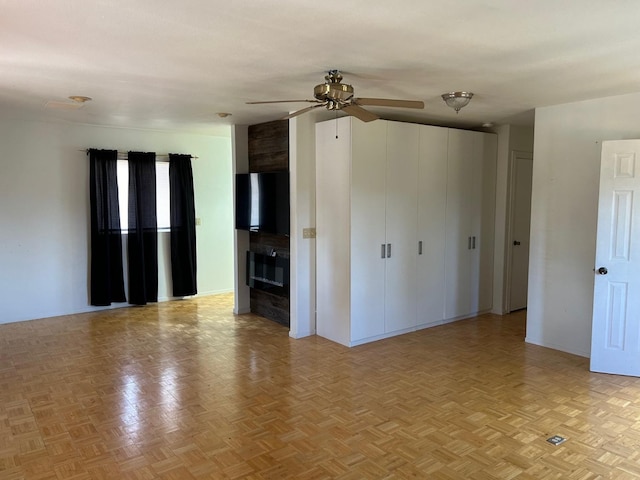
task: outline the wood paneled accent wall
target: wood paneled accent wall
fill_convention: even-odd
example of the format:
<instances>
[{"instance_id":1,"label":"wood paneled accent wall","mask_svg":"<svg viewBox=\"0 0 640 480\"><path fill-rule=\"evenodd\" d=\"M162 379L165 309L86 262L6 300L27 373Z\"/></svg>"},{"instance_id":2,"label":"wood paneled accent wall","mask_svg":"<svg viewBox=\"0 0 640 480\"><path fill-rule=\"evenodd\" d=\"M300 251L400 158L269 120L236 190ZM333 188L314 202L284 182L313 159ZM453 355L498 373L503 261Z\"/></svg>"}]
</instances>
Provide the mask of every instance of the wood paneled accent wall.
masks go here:
<instances>
[{"instance_id":1,"label":"wood paneled accent wall","mask_svg":"<svg viewBox=\"0 0 640 480\"><path fill-rule=\"evenodd\" d=\"M287 120L280 120L254 125L248 127L248 152L249 172L259 172L288 171L289 167L289 124Z\"/></svg>"},{"instance_id":2,"label":"wood paneled accent wall","mask_svg":"<svg viewBox=\"0 0 640 480\"><path fill-rule=\"evenodd\" d=\"M289 171L289 123L286 119L249 126L248 131L248 154L249 172L264 172ZM290 326L290 309L289 294L285 297L274 295L268 292L251 289L250 294L250 307L252 312L287 326ZM274 235L251 232L250 237L250 251L269 255L273 250L280 257L290 258L290 244L288 236Z\"/></svg>"}]
</instances>

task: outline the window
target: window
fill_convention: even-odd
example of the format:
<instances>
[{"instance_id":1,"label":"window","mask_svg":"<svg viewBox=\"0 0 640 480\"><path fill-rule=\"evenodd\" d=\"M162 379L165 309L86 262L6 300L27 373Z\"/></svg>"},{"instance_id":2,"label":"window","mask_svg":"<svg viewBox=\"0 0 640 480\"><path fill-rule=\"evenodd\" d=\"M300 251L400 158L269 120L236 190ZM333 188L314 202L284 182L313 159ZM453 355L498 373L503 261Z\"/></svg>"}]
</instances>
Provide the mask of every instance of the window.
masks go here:
<instances>
[{"instance_id":1,"label":"window","mask_svg":"<svg viewBox=\"0 0 640 480\"><path fill-rule=\"evenodd\" d=\"M259 179L257 175L251 175L250 178L251 185L249 190L256 193L251 195L251 210L250 226L257 229L260 224L260 190Z\"/></svg>"},{"instance_id":2,"label":"window","mask_svg":"<svg viewBox=\"0 0 640 480\"><path fill-rule=\"evenodd\" d=\"M156 162L156 183L157 223L158 231L170 231L170 212L169 199L170 195L169 184L169 162ZM117 160L117 172L119 204L121 227L125 234L128 230L128 202L129 168L127 160Z\"/></svg>"},{"instance_id":3,"label":"window","mask_svg":"<svg viewBox=\"0 0 640 480\"><path fill-rule=\"evenodd\" d=\"M156 184L157 206L157 214L158 230L166 231L170 231L170 199L169 176L169 162L156 162Z\"/></svg>"}]
</instances>

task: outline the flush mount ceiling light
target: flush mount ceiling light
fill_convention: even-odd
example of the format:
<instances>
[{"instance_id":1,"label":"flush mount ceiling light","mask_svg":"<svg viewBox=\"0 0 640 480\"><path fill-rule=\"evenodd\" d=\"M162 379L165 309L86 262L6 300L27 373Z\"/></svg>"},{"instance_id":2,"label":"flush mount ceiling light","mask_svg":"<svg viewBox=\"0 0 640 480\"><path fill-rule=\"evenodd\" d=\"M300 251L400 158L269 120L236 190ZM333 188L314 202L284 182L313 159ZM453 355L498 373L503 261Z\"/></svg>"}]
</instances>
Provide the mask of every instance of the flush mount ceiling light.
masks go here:
<instances>
[{"instance_id":1,"label":"flush mount ceiling light","mask_svg":"<svg viewBox=\"0 0 640 480\"><path fill-rule=\"evenodd\" d=\"M67 97L71 100L77 103L84 103L88 101L91 101L92 99L91 97L75 95L74 95Z\"/></svg>"},{"instance_id":2,"label":"flush mount ceiling light","mask_svg":"<svg viewBox=\"0 0 640 480\"><path fill-rule=\"evenodd\" d=\"M71 95L73 96L66 97L72 102L66 101L50 100L46 102L45 107L47 109L74 110L78 110L83 108L86 102L92 101L92 98L85 96Z\"/></svg>"},{"instance_id":3,"label":"flush mount ceiling light","mask_svg":"<svg viewBox=\"0 0 640 480\"><path fill-rule=\"evenodd\" d=\"M442 98L448 106L452 108L458 113L460 109L467 105L470 101L473 96L473 93L460 91L458 92L451 92L442 94Z\"/></svg>"}]
</instances>

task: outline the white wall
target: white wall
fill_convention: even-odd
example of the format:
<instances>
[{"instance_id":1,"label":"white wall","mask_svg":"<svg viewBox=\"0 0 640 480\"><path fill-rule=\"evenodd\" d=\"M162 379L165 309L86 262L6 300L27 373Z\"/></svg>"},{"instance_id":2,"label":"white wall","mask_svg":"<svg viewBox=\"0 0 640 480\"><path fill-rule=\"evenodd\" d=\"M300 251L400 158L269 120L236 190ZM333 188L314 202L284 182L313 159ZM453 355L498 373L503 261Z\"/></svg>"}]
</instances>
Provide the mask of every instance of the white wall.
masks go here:
<instances>
[{"instance_id":1,"label":"white wall","mask_svg":"<svg viewBox=\"0 0 640 480\"><path fill-rule=\"evenodd\" d=\"M297 338L308 336L316 333L316 311L315 238L303 239L303 228L315 227L315 132L316 116L311 113L293 118L289 121L290 133L290 182L291 216L290 255L291 259L290 272L291 276L290 283L290 336Z\"/></svg>"},{"instance_id":2,"label":"white wall","mask_svg":"<svg viewBox=\"0 0 640 480\"><path fill-rule=\"evenodd\" d=\"M315 334L316 330L315 319L316 302L315 271L315 239L303 239L303 228L315 228L315 124L322 115L311 113L293 118L289 121L290 173L290 260L290 337L299 338ZM245 262L244 252L249 249L249 233L235 230L235 277L234 281L236 296L234 313L245 313L250 311L250 294L245 282ZM235 126L232 133L233 149L233 172L243 173L248 171L248 126Z\"/></svg>"},{"instance_id":3,"label":"white wall","mask_svg":"<svg viewBox=\"0 0 640 480\"><path fill-rule=\"evenodd\" d=\"M197 227L198 289L200 295L233 291L233 239L231 173L231 142L229 137L220 137L23 120L16 120L0 117L0 323L4 323L95 310L89 305L88 292L89 204L88 181L89 164L84 149L92 147L124 150L141 150L162 153L189 153L200 158L193 161L196 214L203 223ZM168 253L159 254L159 297L167 299L170 295L167 280ZM159 248L168 244L168 233L160 234Z\"/></svg>"},{"instance_id":4,"label":"white wall","mask_svg":"<svg viewBox=\"0 0 640 480\"><path fill-rule=\"evenodd\" d=\"M234 290L235 294L234 299L234 313L239 314L250 313L250 289L246 284L246 252L250 250L250 232L236 229L234 224ZM234 179L233 183L234 215L235 220L235 173L248 173L248 126L234 125L232 132L232 149L233 153L232 170Z\"/></svg>"},{"instance_id":5,"label":"white wall","mask_svg":"<svg viewBox=\"0 0 640 480\"><path fill-rule=\"evenodd\" d=\"M593 284L601 141L606 140L640 138L638 115L640 108L640 93L536 109L535 125L532 212L527 328L526 341L584 356L590 356Z\"/></svg>"}]
</instances>

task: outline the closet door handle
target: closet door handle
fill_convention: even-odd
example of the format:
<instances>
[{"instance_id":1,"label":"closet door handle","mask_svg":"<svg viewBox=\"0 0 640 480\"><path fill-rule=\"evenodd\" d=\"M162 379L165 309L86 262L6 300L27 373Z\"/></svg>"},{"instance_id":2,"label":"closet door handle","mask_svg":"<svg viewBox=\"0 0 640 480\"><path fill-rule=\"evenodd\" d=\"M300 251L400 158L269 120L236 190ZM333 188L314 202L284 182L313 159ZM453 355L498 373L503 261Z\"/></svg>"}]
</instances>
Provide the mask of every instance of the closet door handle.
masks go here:
<instances>
[{"instance_id":1,"label":"closet door handle","mask_svg":"<svg viewBox=\"0 0 640 480\"><path fill-rule=\"evenodd\" d=\"M418 244L418 254L421 255L423 254L423 241L419 241Z\"/></svg>"},{"instance_id":2,"label":"closet door handle","mask_svg":"<svg viewBox=\"0 0 640 480\"><path fill-rule=\"evenodd\" d=\"M476 238L474 235L472 238L472 249L476 249Z\"/></svg>"},{"instance_id":3,"label":"closet door handle","mask_svg":"<svg viewBox=\"0 0 640 480\"><path fill-rule=\"evenodd\" d=\"M470 251L471 247L471 237L468 237L468 248Z\"/></svg>"},{"instance_id":4,"label":"closet door handle","mask_svg":"<svg viewBox=\"0 0 640 480\"><path fill-rule=\"evenodd\" d=\"M386 258L386 253L385 255L386 250L385 248L385 244L381 244L381 257L382 259Z\"/></svg>"},{"instance_id":5,"label":"closet door handle","mask_svg":"<svg viewBox=\"0 0 640 480\"><path fill-rule=\"evenodd\" d=\"M389 242L387 245L387 258L391 258L391 245Z\"/></svg>"}]
</instances>

